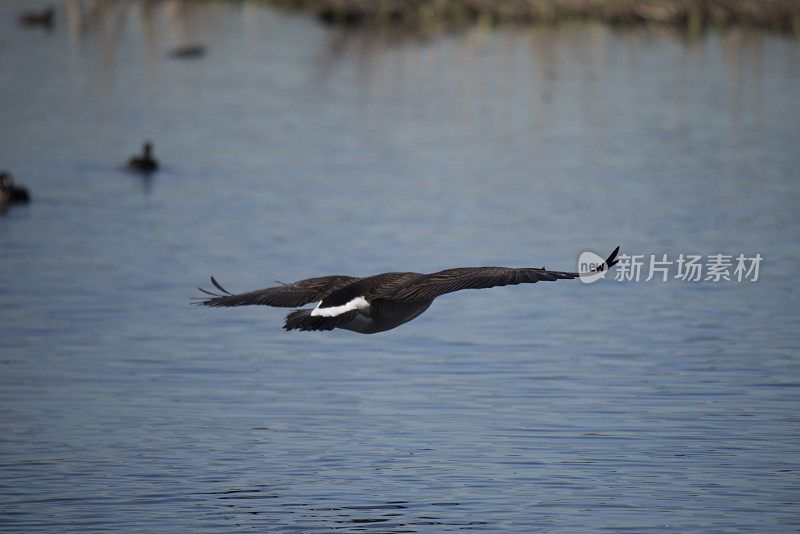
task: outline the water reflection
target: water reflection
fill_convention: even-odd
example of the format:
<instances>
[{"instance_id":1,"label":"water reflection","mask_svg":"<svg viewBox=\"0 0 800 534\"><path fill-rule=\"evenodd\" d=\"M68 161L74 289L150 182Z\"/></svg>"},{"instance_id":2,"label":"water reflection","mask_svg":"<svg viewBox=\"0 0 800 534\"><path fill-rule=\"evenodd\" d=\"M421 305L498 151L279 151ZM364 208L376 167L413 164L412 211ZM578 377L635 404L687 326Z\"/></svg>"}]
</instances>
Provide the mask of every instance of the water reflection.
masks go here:
<instances>
[{"instance_id":1,"label":"water reflection","mask_svg":"<svg viewBox=\"0 0 800 534\"><path fill-rule=\"evenodd\" d=\"M769 48L764 47L764 33L739 29L708 35L700 41L687 42L682 34L666 30L635 29L615 31L600 25L573 27L486 30L478 26L441 39L435 47L427 41L411 38L401 39L384 29L358 29L338 32L330 41L327 53L317 62L321 79L337 76L337 65L354 60L366 106L383 106L387 99L408 103L409 115L430 114L458 121L460 131L475 135L487 129L511 143L532 134L536 142L524 148L538 154L547 148L543 137L551 137L562 128L556 119L565 112L578 113L589 145L573 148L592 163L606 165L625 147L613 146L616 131L638 121L637 92L646 91L658 96L662 106L649 110L653 127L664 132L666 143L699 146L699 139L692 138L694 126L687 120L701 99L712 99L719 104L719 118L726 122L725 131L730 143L740 147L745 141L739 136L744 127L754 134L763 130L765 84L794 83L789 80L765 80L764 61L792 63L788 56L795 47L791 40L774 37ZM432 89L452 95L451 108L420 109L425 97L412 82L423 72L433 80ZM648 64L656 47L662 59L657 66ZM476 72L484 73L485 84L470 83ZM723 57L725 78L713 78ZM581 108L567 111L562 105L577 100ZM497 112L483 112L480 107L494 106ZM621 70L624 81L620 89L617 77ZM780 92L789 86L770 88ZM381 112L368 110L367 117Z\"/></svg>"},{"instance_id":2,"label":"water reflection","mask_svg":"<svg viewBox=\"0 0 800 534\"><path fill-rule=\"evenodd\" d=\"M141 34L141 42L145 48L144 56L148 65L148 71L152 72L159 56L165 55L170 51L178 57L201 57L206 51L202 44L208 35L219 31L216 21L227 16L236 5L228 5L224 2L196 2L180 0L124 0L120 1L102 0L64 0L64 4L71 38L84 54L99 44L105 83L112 83L117 57L117 49L125 31L130 28Z\"/></svg>"},{"instance_id":3,"label":"water reflection","mask_svg":"<svg viewBox=\"0 0 800 534\"><path fill-rule=\"evenodd\" d=\"M481 26L434 34L413 34L390 27L339 29L332 31L326 54L319 63L321 70L342 55L355 57L362 73L375 72L374 66L391 50L420 49L436 39L457 40L457 70L474 68L473 61L501 61L495 81L501 84L500 94L507 94L520 53L533 49L536 59L536 79L540 81L539 96L545 102L550 100L564 76L563 67L577 60L582 67L581 78L588 84L599 80L605 70L604 63L619 39L625 42L626 56L618 59L637 64L637 50L663 40L673 41L677 65L684 65L688 54L703 56L720 40L730 78L730 85L742 94L740 70L742 66L763 73L760 63L765 52L763 32L734 27L716 36L713 32L702 39L688 41L682 32L664 28L639 28L616 30L595 23L554 27L512 28L491 29ZM113 64L117 45L127 27L138 33L147 49L146 57L153 59L166 41L169 50L186 47L193 51L202 49L202 44L213 36L232 31L253 34L259 32L260 20L272 11L261 2L199 2L188 0L63 0L70 32L75 41L101 36L104 57ZM397 74L402 76L403 62L395 62ZM425 68L425 65L416 64L408 68ZM428 59L435 60L435 55L427 55Z\"/></svg>"}]
</instances>

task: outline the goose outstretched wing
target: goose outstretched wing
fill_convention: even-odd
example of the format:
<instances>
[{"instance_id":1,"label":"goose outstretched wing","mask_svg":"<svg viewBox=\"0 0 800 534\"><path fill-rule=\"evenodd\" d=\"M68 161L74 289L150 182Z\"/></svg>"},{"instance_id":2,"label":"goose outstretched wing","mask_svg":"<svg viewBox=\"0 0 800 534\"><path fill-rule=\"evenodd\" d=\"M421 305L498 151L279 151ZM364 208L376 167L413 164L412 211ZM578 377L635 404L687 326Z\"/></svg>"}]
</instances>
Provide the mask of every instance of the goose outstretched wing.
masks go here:
<instances>
[{"instance_id":1,"label":"goose outstretched wing","mask_svg":"<svg viewBox=\"0 0 800 534\"><path fill-rule=\"evenodd\" d=\"M561 279L573 279L579 277L581 273L553 271L542 268L475 267L464 267L445 270L425 275L412 283L395 289L388 294L381 294L381 298L400 300L409 302L432 300L440 295L465 289L478 289L543 281L553 281ZM616 257L619 246L609 256L604 263L593 271L599 271L606 270L617 263Z\"/></svg>"},{"instance_id":2,"label":"goose outstretched wing","mask_svg":"<svg viewBox=\"0 0 800 534\"><path fill-rule=\"evenodd\" d=\"M296 282L238 294L232 294L226 290L211 276L211 282L220 293L216 293L199 288L202 292L213 297L209 298L201 297L196 304L212 307L229 307L249 305L263 305L277 307L298 307L310 302L322 300L325 296L350 283L358 280L358 278L341 275L334 275L301 280Z\"/></svg>"}]
</instances>

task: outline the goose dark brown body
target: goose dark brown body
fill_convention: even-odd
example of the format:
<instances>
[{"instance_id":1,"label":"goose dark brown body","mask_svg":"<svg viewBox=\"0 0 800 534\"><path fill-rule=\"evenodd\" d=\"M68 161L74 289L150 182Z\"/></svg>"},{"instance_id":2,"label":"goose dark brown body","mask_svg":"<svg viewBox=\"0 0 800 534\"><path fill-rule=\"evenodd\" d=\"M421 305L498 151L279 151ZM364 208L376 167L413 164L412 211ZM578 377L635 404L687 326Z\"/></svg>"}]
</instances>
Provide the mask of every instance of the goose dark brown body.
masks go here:
<instances>
[{"instance_id":1,"label":"goose dark brown body","mask_svg":"<svg viewBox=\"0 0 800 534\"><path fill-rule=\"evenodd\" d=\"M319 302L315 308L296 310L288 315L284 326L285 330L329 330L340 328L367 334L390 330L417 317L427 309L436 297L455 291L577 278L582 273L553 271L542 268L462 267L426 274L407 272L391 272L361 278L339 275L313 278L235 295L227 291L212 276L211 281L220 293L199 289L213 298L202 298L199 304L211 307L230 307L248 305L264 305L278 307L297 307L312 302ZM618 246L603 264L591 272L603 271L617 264Z\"/></svg>"}]
</instances>

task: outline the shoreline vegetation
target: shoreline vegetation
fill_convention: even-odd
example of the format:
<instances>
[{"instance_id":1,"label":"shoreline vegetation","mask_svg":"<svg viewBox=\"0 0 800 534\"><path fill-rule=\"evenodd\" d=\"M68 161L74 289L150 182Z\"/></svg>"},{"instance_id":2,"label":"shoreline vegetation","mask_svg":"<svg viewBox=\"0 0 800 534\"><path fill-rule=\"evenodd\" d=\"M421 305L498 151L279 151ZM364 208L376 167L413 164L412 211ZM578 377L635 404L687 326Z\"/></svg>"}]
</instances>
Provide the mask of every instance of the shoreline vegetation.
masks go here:
<instances>
[{"instance_id":1,"label":"shoreline vegetation","mask_svg":"<svg viewBox=\"0 0 800 534\"><path fill-rule=\"evenodd\" d=\"M690 34L698 34L708 28L747 27L794 34L800 33L800 1L796 0L267 0L270 4L286 9L310 12L323 22L338 26L378 26L385 25L425 30L438 27L457 28L474 24L489 26L509 23L551 25L575 21L597 21L617 26L657 25L683 29Z\"/></svg>"}]
</instances>

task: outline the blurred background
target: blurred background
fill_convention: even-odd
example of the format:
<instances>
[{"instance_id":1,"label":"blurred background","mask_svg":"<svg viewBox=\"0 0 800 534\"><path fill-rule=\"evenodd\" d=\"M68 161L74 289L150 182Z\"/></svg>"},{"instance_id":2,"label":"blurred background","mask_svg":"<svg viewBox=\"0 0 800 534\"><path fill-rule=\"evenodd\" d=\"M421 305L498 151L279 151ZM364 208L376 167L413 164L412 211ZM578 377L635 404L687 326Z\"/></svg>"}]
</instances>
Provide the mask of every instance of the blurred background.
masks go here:
<instances>
[{"instance_id":1,"label":"blurred background","mask_svg":"<svg viewBox=\"0 0 800 534\"><path fill-rule=\"evenodd\" d=\"M798 488L800 375L796 266L800 263L800 48L789 3L699 2L686 12L636 11L513 16L512 3L413 3L414 12L369 13L369 2L113 1L10 1L0 2L0 167L31 192L29 204L7 204L0 219L0 523L8 531L324 531L435 532L469 529L496 532L565 531L784 532L800 528ZM211 274L234 293L327 274L367 275L388 271L430 272L456 266L503 265L578 271L578 255L587 249L604 256L619 244L628 255L762 255L757 282L660 280L545 283L447 294L415 321L383 334L283 332L285 310L258 307L211 309L188 306ZM152 174L130 173L126 165L148 139L161 166Z\"/></svg>"}]
</instances>

